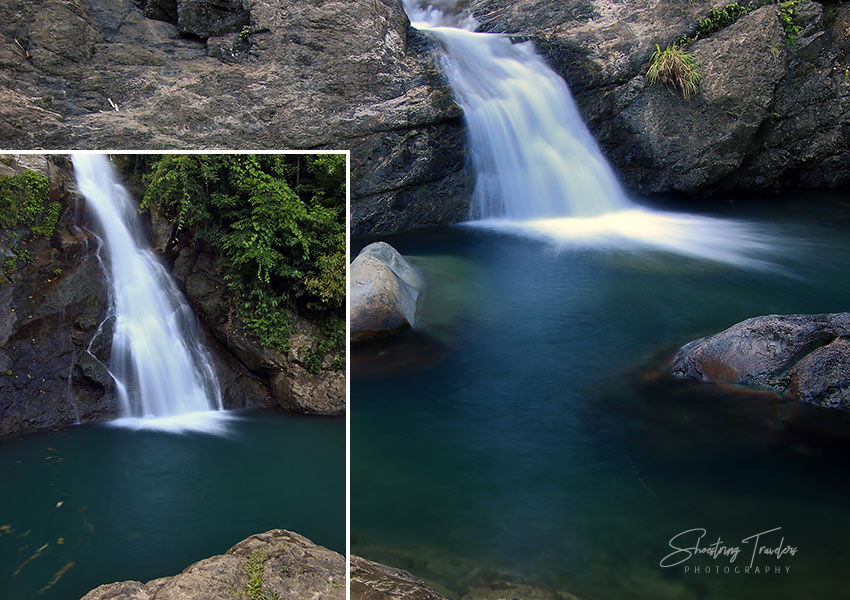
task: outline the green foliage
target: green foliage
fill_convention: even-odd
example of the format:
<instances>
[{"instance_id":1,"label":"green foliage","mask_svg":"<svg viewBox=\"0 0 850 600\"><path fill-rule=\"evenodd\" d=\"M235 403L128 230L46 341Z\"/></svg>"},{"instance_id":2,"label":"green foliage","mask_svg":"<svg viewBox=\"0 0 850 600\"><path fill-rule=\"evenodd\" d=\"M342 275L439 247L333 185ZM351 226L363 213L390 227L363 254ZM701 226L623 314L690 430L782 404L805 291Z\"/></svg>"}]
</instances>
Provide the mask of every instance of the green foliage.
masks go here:
<instances>
[{"instance_id":1,"label":"green foliage","mask_svg":"<svg viewBox=\"0 0 850 600\"><path fill-rule=\"evenodd\" d=\"M324 324L323 331L323 337L314 336L312 347L307 353L304 360L305 365L309 371L318 374L325 356L334 350L342 350L345 346L345 322L343 318L338 317L336 318L328 318ZM344 361L340 352L335 352L333 359L333 363L334 369L339 370L344 366Z\"/></svg>"},{"instance_id":2,"label":"green foliage","mask_svg":"<svg viewBox=\"0 0 850 600\"><path fill-rule=\"evenodd\" d=\"M3 265L3 269L6 279L10 279L12 275L17 272L21 265L30 263L32 259L29 251L25 249L13 248L12 251L15 255L11 256L7 256L4 260Z\"/></svg>"},{"instance_id":3,"label":"green foliage","mask_svg":"<svg viewBox=\"0 0 850 600\"><path fill-rule=\"evenodd\" d=\"M49 202L50 195L49 180L43 175L29 170L12 177L0 177L0 227L13 230L24 229L30 232L10 231L6 234L12 246L13 256L7 256L3 261L3 271L7 280L16 273L22 264L30 263L32 259L28 250L13 246L16 241L25 239L30 236L52 238L63 206L58 202Z\"/></svg>"},{"instance_id":4,"label":"green foliage","mask_svg":"<svg viewBox=\"0 0 850 600\"><path fill-rule=\"evenodd\" d=\"M279 594L273 591L268 592L264 590L263 575L263 567L268 558L264 549L261 548L253 551L247 560L244 573L248 576L248 580L245 584L243 590L243 596L249 600L282 600Z\"/></svg>"},{"instance_id":5,"label":"green foliage","mask_svg":"<svg viewBox=\"0 0 850 600\"><path fill-rule=\"evenodd\" d=\"M39 223L32 226L32 233L37 236L43 236L49 238L53 236L61 211L61 204L57 202L50 202L44 210Z\"/></svg>"},{"instance_id":6,"label":"green foliage","mask_svg":"<svg viewBox=\"0 0 850 600\"><path fill-rule=\"evenodd\" d=\"M647 73L650 82L654 84L660 82L680 89L685 99L688 101L697 88L700 78L698 60L692 55L687 53L680 47L674 44L663 50L656 44L657 51L651 57Z\"/></svg>"},{"instance_id":7,"label":"green foliage","mask_svg":"<svg viewBox=\"0 0 850 600\"><path fill-rule=\"evenodd\" d=\"M263 344L287 353L291 327L291 311L303 314L322 323L334 323L340 330L345 301L345 200L346 164L344 155L265 155L170 155L145 157L143 181L146 185L142 206L155 208L193 238L204 241L216 250L236 301L235 308L249 330L260 338Z\"/></svg>"},{"instance_id":8,"label":"green foliage","mask_svg":"<svg viewBox=\"0 0 850 600\"><path fill-rule=\"evenodd\" d=\"M55 268L53 271L54 276L60 276L62 273L63 272L61 268Z\"/></svg>"},{"instance_id":9,"label":"green foliage","mask_svg":"<svg viewBox=\"0 0 850 600\"><path fill-rule=\"evenodd\" d=\"M786 34L786 43L791 46L796 40L796 36L801 30L801 26L795 22L794 8L800 4L811 0L756 0L742 5L737 2L728 4L720 8L711 9L705 18L700 20L697 27L691 34L682 36L675 44L685 48L694 41L711 35L735 22L741 17L765 5L779 4L780 19ZM829 18L829 11L827 11L827 23Z\"/></svg>"},{"instance_id":10,"label":"green foliage","mask_svg":"<svg viewBox=\"0 0 850 600\"><path fill-rule=\"evenodd\" d=\"M735 22L742 16L748 13L751 9L743 7L736 2L727 5L721 8L715 8L710 10L706 18L699 21L698 27L693 35L694 40L706 37Z\"/></svg>"},{"instance_id":11,"label":"green foliage","mask_svg":"<svg viewBox=\"0 0 850 600\"><path fill-rule=\"evenodd\" d=\"M16 176L0 178L0 227L6 228L29 227L37 227L43 224L43 216L46 203L49 199L49 182L44 175L29 170ZM49 227L50 232L52 236L52 227ZM59 206L56 211L57 218ZM53 224L55 228L55 219Z\"/></svg>"},{"instance_id":12,"label":"green foliage","mask_svg":"<svg viewBox=\"0 0 850 600\"><path fill-rule=\"evenodd\" d=\"M784 29L786 36L786 44L790 46L796 42L796 37L803 28L796 21L795 8L800 4L808 0L788 0L779 4L779 11L780 21Z\"/></svg>"}]
</instances>

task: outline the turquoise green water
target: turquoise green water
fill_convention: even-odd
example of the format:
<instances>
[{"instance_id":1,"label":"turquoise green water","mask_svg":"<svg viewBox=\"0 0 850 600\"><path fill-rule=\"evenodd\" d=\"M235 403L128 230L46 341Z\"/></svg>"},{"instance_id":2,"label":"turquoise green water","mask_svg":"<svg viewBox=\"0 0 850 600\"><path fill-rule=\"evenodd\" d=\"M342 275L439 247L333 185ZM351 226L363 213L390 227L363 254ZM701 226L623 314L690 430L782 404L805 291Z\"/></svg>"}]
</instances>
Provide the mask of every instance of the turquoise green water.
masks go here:
<instances>
[{"instance_id":1,"label":"turquoise green water","mask_svg":"<svg viewBox=\"0 0 850 600\"><path fill-rule=\"evenodd\" d=\"M291 529L338 552L345 553L345 424L342 419L314 418L259 411L240 412L224 436L131 431L96 424L0 439L0 598L12 600L79 598L97 585L125 579L146 580L178 573L191 563L224 551L249 535L275 528Z\"/></svg>"},{"instance_id":2,"label":"turquoise green water","mask_svg":"<svg viewBox=\"0 0 850 600\"><path fill-rule=\"evenodd\" d=\"M517 580L589 599L652 598L688 599L845 597L850 591L843 569L850 546L847 501L850 496L850 420L846 414L786 403L766 394L741 394L673 380L664 375L663 363L681 344L759 314L850 310L850 204L778 203L720 208L715 213L747 219L772 240L771 268L754 270L635 248L558 247L520 237L459 228L384 238L422 267L428 281L417 332L390 343L356 349L352 364L352 552L410 570L453 597L497 579ZM722 572L728 561L701 555L674 569L659 566L673 536L691 528L706 528L705 546L719 538L742 549L733 567L748 565L752 546L742 539L778 527L762 541L795 546L797 554L777 559L761 554L753 563L769 574Z\"/></svg>"}]
</instances>

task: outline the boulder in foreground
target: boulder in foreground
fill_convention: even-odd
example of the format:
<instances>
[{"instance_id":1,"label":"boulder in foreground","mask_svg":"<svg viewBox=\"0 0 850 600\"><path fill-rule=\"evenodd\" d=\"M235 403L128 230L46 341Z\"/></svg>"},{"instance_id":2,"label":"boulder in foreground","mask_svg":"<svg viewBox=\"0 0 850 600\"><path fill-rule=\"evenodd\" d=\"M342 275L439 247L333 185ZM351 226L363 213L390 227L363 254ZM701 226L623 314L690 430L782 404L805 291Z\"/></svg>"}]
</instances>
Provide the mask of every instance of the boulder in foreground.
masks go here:
<instances>
[{"instance_id":1,"label":"boulder in foreground","mask_svg":"<svg viewBox=\"0 0 850 600\"><path fill-rule=\"evenodd\" d=\"M233 546L224 554L205 559L190 566L178 575L153 580L145 584L135 581L125 581L100 586L84 596L82 600L230 600L242 597L251 570L261 574L263 591L267 596L276 594L286 599L344 600L346 575L345 558L340 554L315 544L302 536L286 530L272 530L265 533L254 535Z\"/></svg>"},{"instance_id":2,"label":"boulder in foreground","mask_svg":"<svg viewBox=\"0 0 850 600\"><path fill-rule=\"evenodd\" d=\"M770 390L788 398L827 407L850 411L850 312L812 315L771 315L755 317L741 322L720 333L693 341L684 346L673 359L672 374L677 377L716 383L729 383Z\"/></svg>"},{"instance_id":3,"label":"boulder in foreground","mask_svg":"<svg viewBox=\"0 0 850 600\"><path fill-rule=\"evenodd\" d=\"M416 305L423 283L418 271L391 246L383 242L376 242L363 249L350 266L350 310L351 342L357 343L399 332L414 326Z\"/></svg>"}]
</instances>

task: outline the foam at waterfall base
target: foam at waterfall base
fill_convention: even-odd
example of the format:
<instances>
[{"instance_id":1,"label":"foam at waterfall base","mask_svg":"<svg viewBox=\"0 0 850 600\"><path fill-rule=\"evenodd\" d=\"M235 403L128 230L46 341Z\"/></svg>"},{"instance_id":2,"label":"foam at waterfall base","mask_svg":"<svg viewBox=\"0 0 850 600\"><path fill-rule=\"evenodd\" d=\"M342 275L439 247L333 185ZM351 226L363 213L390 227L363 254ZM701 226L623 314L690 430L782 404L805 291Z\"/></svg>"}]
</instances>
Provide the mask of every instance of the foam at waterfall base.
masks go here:
<instances>
[{"instance_id":1,"label":"foam at waterfall base","mask_svg":"<svg viewBox=\"0 0 850 600\"><path fill-rule=\"evenodd\" d=\"M489 219L466 222L463 226L532 238L553 244L557 249L580 246L613 249L656 249L695 258L751 268L771 269L775 266L770 257L778 250L771 241L775 236L751 223L684 213L653 211L638 208L608 213L594 217L569 217L527 220Z\"/></svg>"},{"instance_id":2,"label":"foam at waterfall base","mask_svg":"<svg viewBox=\"0 0 850 600\"><path fill-rule=\"evenodd\" d=\"M214 435L226 435L229 431L229 424L238 418L235 414L229 411L209 410L211 411L199 411L167 416L127 417L120 418L107 422L108 426L135 430L158 431L170 433L202 433Z\"/></svg>"}]
</instances>

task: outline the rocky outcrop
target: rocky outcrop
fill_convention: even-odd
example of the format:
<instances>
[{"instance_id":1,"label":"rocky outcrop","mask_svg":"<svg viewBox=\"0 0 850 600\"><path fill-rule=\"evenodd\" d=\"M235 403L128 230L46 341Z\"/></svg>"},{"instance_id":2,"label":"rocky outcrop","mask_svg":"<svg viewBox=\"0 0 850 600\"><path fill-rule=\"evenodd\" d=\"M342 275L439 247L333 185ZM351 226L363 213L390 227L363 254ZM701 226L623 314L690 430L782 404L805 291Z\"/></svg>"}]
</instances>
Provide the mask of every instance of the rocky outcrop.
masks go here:
<instances>
[{"instance_id":1,"label":"rocky outcrop","mask_svg":"<svg viewBox=\"0 0 850 600\"><path fill-rule=\"evenodd\" d=\"M690 102L661 85L650 85L644 71L657 44L663 48L693 31L710 9L723 4L709 0L682 2L656 0L616 3L603 0L579 0L563 3L562 9L553 11L550 3L536 1L472 0L472 8L485 30L511 33L534 40L550 64L568 81L594 135L628 187L645 192L679 192L707 194L725 189L770 190L785 187L836 187L850 184L850 86L846 77L850 44L850 7L832 5L826 15L821 3L804 1L794 7L794 21L801 29L790 43L779 20L779 7L773 4L757 8L736 22L691 45L689 49L700 61L702 78L699 91ZM754 8L765 2L742 2Z\"/></svg>"},{"instance_id":2,"label":"rocky outcrop","mask_svg":"<svg viewBox=\"0 0 850 600\"><path fill-rule=\"evenodd\" d=\"M345 600L346 561L342 555L315 544L302 536L286 530L273 530L268 532L252 536L230 548L225 554L212 557L193 564L177 575L153 580L147 583L127 581L103 585L86 594L82 600L230 600L241 597L255 565L261 576L263 598L275 596L287 599Z\"/></svg>"},{"instance_id":3,"label":"rocky outcrop","mask_svg":"<svg viewBox=\"0 0 850 600\"><path fill-rule=\"evenodd\" d=\"M434 65L429 39L411 31L399 0L109 0L11 0L0 5L0 148L265 148L331 148L352 150L352 195L356 200L353 218L359 230L393 230L457 220L466 216L470 182L465 166L465 139L460 112Z\"/></svg>"},{"instance_id":4,"label":"rocky outcrop","mask_svg":"<svg viewBox=\"0 0 850 600\"><path fill-rule=\"evenodd\" d=\"M850 411L850 312L818 315L771 315L752 318L737 324L718 334L690 342L679 351L673 360L672 373L677 377L715 383L728 383L770 390L791 399L827 407Z\"/></svg>"},{"instance_id":5,"label":"rocky outcrop","mask_svg":"<svg viewBox=\"0 0 850 600\"><path fill-rule=\"evenodd\" d=\"M421 276L392 246L383 242L376 242L364 248L353 261L349 269L350 285L349 311L350 315L350 334L352 343L358 343L379 337L383 337L410 328L414 325L417 300L423 284Z\"/></svg>"},{"instance_id":6,"label":"rocky outcrop","mask_svg":"<svg viewBox=\"0 0 850 600\"><path fill-rule=\"evenodd\" d=\"M350 591L350 600L445 600L445 597L414 577L408 572L352 555L350 561L351 576Z\"/></svg>"},{"instance_id":7,"label":"rocky outcrop","mask_svg":"<svg viewBox=\"0 0 850 600\"><path fill-rule=\"evenodd\" d=\"M114 416L116 409L113 399L106 393L110 378L105 367L111 348L110 321L104 322L107 311L107 292L101 266L96 256L97 242L74 222L79 200L68 156L7 155L0 157L0 177L10 177L30 170L45 176L49 182L49 199L61 206L55 230L48 237L37 235L27 228L0 229L0 252L3 256L2 282L0 286L0 435ZM81 202L78 217L81 223L86 220L85 207Z\"/></svg>"},{"instance_id":8,"label":"rocky outcrop","mask_svg":"<svg viewBox=\"0 0 850 600\"><path fill-rule=\"evenodd\" d=\"M290 351L286 354L263 346L258 339L246 330L225 281L214 251L202 243L178 243L174 248L167 240L163 245L173 252L173 273L192 304L206 330L218 362L222 388L229 406L267 406L305 414L344 415L346 403L345 371L341 366L346 358L322 349L319 345L324 336L316 325L292 313L292 334L289 340Z\"/></svg>"}]
</instances>

